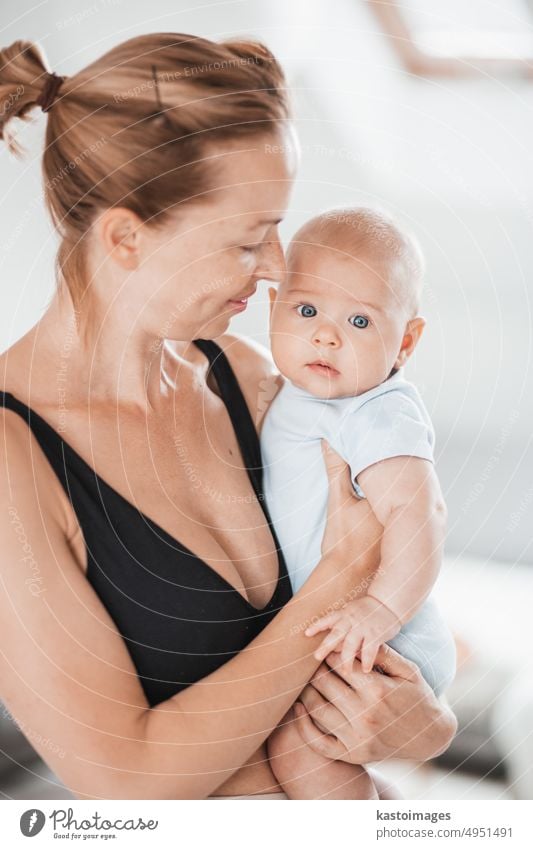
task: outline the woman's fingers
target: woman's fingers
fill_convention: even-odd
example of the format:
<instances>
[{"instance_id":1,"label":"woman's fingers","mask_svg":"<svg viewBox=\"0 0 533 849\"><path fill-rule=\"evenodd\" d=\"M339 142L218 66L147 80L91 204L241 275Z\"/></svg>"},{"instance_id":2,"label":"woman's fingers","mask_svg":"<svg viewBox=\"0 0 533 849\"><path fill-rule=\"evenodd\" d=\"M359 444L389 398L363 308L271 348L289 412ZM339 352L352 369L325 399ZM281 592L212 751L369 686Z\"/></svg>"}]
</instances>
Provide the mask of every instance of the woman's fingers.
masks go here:
<instances>
[{"instance_id":1,"label":"woman's fingers","mask_svg":"<svg viewBox=\"0 0 533 849\"><path fill-rule=\"evenodd\" d=\"M421 679L421 674L418 666L395 651L392 647L385 643L380 646L375 659L374 664L380 667L384 674L390 677L397 678L401 678L413 682L417 682Z\"/></svg>"},{"instance_id":2,"label":"woman's fingers","mask_svg":"<svg viewBox=\"0 0 533 849\"><path fill-rule=\"evenodd\" d=\"M296 716L294 722L306 744L317 753L331 759L340 759L346 755L347 751L344 745L334 736L320 732L307 712L304 706L297 703L295 706L295 712Z\"/></svg>"},{"instance_id":3,"label":"woman's fingers","mask_svg":"<svg viewBox=\"0 0 533 849\"><path fill-rule=\"evenodd\" d=\"M337 707L321 695L312 683L306 686L300 695L298 700L304 705L307 711L318 726L321 731L335 733L335 729L345 722L345 718L342 713Z\"/></svg>"},{"instance_id":4,"label":"woman's fingers","mask_svg":"<svg viewBox=\"0 0 533 849\"><path fill-rule=\"evenodd\" d=\"M330 487L332 483L340 485L344 489L345 493L351 497L353 496L353 489L351 483L350 471L349 466L341 456L336 453L325 439L321 439L321 445Z\"/></svg>"},{"instance_id":5,"label":"woman's fingers","mask_svg":"<svg viewBox=\"0 0 533 849\"><path fill-rule=\"evenodd\" d=\"M357 722L366 709L361 700L359 692L353 689L343 676L332 672L322 665L319 670L327 669L325 672L316 673L311 680L312 688L330 704L335 707L344 719L351 723ZM335 727L330 724L331 716L324 715L325 720L324 725L327 731L335 733ZM339 655L335 653L337 665L339 662Z\"/></svg>"},{"instance_id":6,"label":"woman's fingers","mask_svg":"<svg viewBox=\"0 0 533 849\"><path fill-rule=\"evenodd\" d=\"M364 672L359 661L355 659L352 668L349 672L341 666L339 652L333 652L325 658L325 664L339 676L356 692L362 692L366 688L374 686L378 681L381 687L389 678L409 681L413 683L419 683L422 677L417 665L400 655L387 644L381 644L374 661L374 666L379 668L379 671L373 671L369 673ZM380 672L385 673L380 676Z\"/></svg>"},{"instance_id":7,"label":"woman's fingers","mask_svg":"<svg viewBox=\"0 0 533 849\"><path fill-rule=\"evenodd\" d=\"M380 681L387 676L381 676L378 671L372 670L367 673L363 672L360 660L357 656L352 663L349 670L341 663L341 656L339 652L333 652L325 658L325 663L333 673L332 678L342 679L342 687L349 687L353 694L358 694L360 698L364 691L372 688L376 681Z\"/></svg>"},{"instance_id":8,"label":"woman's fingers","mask_svg":"<svg viewBox=\"0 0 533 849\"><path fill-rule=\"evenodd\" d=\"M354 498L354 491L351 482L351 475L349 466L342 457L333 450L327 441L323 439L321 442L322 450L328 478L329 491L328 496L328 511L329 515L333 515L345 504L347 500Z\"/></svg>"},{"instance_id":9,"label":"woman's fingers","mask_svg":"<svg viewBox=\"0 0 533 849\"><path fill-rule=\"evenodd\" d=\"M322 440L322 448L328 479L328 492L327 519L321 546L322 555L326 557L333 555L341 569L350 569L353 573L354 583L356 587L368 580L379 566L379 547L383 529L366 501L357 499L354 494L349 465ZM348 599L338 599L342 602Z\"/></svg>"}]
</instances>

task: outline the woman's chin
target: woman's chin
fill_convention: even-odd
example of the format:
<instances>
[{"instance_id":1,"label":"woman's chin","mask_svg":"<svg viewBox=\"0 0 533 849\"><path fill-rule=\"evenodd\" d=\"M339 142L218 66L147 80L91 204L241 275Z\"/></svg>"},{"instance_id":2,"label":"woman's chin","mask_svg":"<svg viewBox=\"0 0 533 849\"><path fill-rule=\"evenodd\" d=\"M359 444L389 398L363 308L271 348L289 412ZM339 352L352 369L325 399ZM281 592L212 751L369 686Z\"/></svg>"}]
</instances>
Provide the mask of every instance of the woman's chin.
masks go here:
<instances>
[{"instance_id":1,"label":"woman's chin","mask_svg":"<svg viewBox=\"0 0 533 849\"><path fill-rule=\"evenodd\" d=\"M198 334L195 338L201 338L207 340L219 337L227 332L233 315L228 312L227 314L223 314L212 321L206 324L199 329Z\"/></svg>"}]
</instances>

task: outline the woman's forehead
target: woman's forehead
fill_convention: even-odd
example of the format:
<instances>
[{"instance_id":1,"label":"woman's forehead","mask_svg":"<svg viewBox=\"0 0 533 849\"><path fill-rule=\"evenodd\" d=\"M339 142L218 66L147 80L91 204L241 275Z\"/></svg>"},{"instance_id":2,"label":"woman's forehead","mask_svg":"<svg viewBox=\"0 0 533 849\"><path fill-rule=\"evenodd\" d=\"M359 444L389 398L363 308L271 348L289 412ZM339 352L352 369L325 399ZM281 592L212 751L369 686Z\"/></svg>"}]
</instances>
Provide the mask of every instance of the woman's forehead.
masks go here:
<instances>
[{"instance_id":1,"label":"woman's forehead","mask_svg":"<svg viewBox=\"0 0 533 849\"><path fill-rule=\"evenodd\" d=\"M280 136L276 133L233 142L222 147L209 159L216 168L217 189L223 194L225 204L239 206L244 213L265 210L285 210L296 173L297 163L297 155L288 135ZM282 143L286 136L290 142Z\"/></svg>"},{"instance_id":2,"label":"woman's forehead","mask_svg":"<svg viewBox=\"0 0 533 849\"><path fill-rule=\"evenodd\" d=\"M219 220L225 220L229 226L238 227L240 231L251 232L265 230L279 223L285 217L292 185L291 180L264 180L257 182L243 182L225 186L217 196L216 207L212 210Z\"/></svg>"}]
</instances>

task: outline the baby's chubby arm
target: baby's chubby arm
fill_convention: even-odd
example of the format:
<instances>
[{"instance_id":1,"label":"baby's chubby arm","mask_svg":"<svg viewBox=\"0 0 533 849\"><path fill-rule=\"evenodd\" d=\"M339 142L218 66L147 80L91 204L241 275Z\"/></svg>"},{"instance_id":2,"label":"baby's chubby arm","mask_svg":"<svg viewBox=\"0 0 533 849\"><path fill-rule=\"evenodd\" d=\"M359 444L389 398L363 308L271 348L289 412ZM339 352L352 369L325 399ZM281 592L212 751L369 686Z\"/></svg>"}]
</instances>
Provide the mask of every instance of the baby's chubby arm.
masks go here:
<instances>
[{"instance_id":1,"label":"baby's chubby arm","mask_svg":"<svg viewBox=\"0 0 533 849\"><path fill-rule=\"evenodd\" d=\"M447 511L432 461L410 456L398 456L374 464L359 474L358 480L377 518L384 528L382 541L380 566L371 584L370 595L382 603L397 616L402 625L412 618L429 594L438 576L441 562L446 530Z\"/></svg>"},{"instance_id":2,"label":"baby's chubby arm","mask_svg":"<svg viewBox=\"0 0 533 849\"><path fill-rule=\"evenodd\" d=\"M380 567L374 577L367 595L322 618L307 629L306 634L312 636L323 630L331 631L314 654L319 660L342 643L341 662L347 669L360 649L363 672L371 671L380 645L394 637L421 605L431 590L439 571L446 526L446 508L432 462L417 457L399 456L375 463L359 474L358 479L374 512L384 528L382 542Z\"/></svg>"}]
</instances>

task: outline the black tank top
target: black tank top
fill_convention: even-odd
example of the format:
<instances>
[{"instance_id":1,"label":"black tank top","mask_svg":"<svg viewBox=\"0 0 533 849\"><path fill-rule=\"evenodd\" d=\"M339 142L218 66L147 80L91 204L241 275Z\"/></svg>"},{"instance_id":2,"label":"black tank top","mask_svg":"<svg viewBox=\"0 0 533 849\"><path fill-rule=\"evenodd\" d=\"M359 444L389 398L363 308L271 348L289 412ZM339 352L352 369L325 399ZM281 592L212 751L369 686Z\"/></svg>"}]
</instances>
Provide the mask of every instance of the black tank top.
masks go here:
<instances>
[{"instance_id":1,"label":"black tank top","mask_svg":"<svg viewBox=\"0 0 533 849\"><path fill-rule=\"evenodd\" d=\"M88 563L86 576L114 621L128 648L150 706L156 705L217 669L244 648L271 620L292 595L286 567L264 498L262 483L262 466L258 436L239 384L223 351L211 340L196 340L195 344L207 357L232 423L250 481L268 522L278 553L279 578L272 597L265 607L258 610L212 568L141 512L104 481L62 437L40 416L8 392L0 392L0 405L17 413L25 419L66 491L84 536Z\"/></svg>"}]
</instances>

